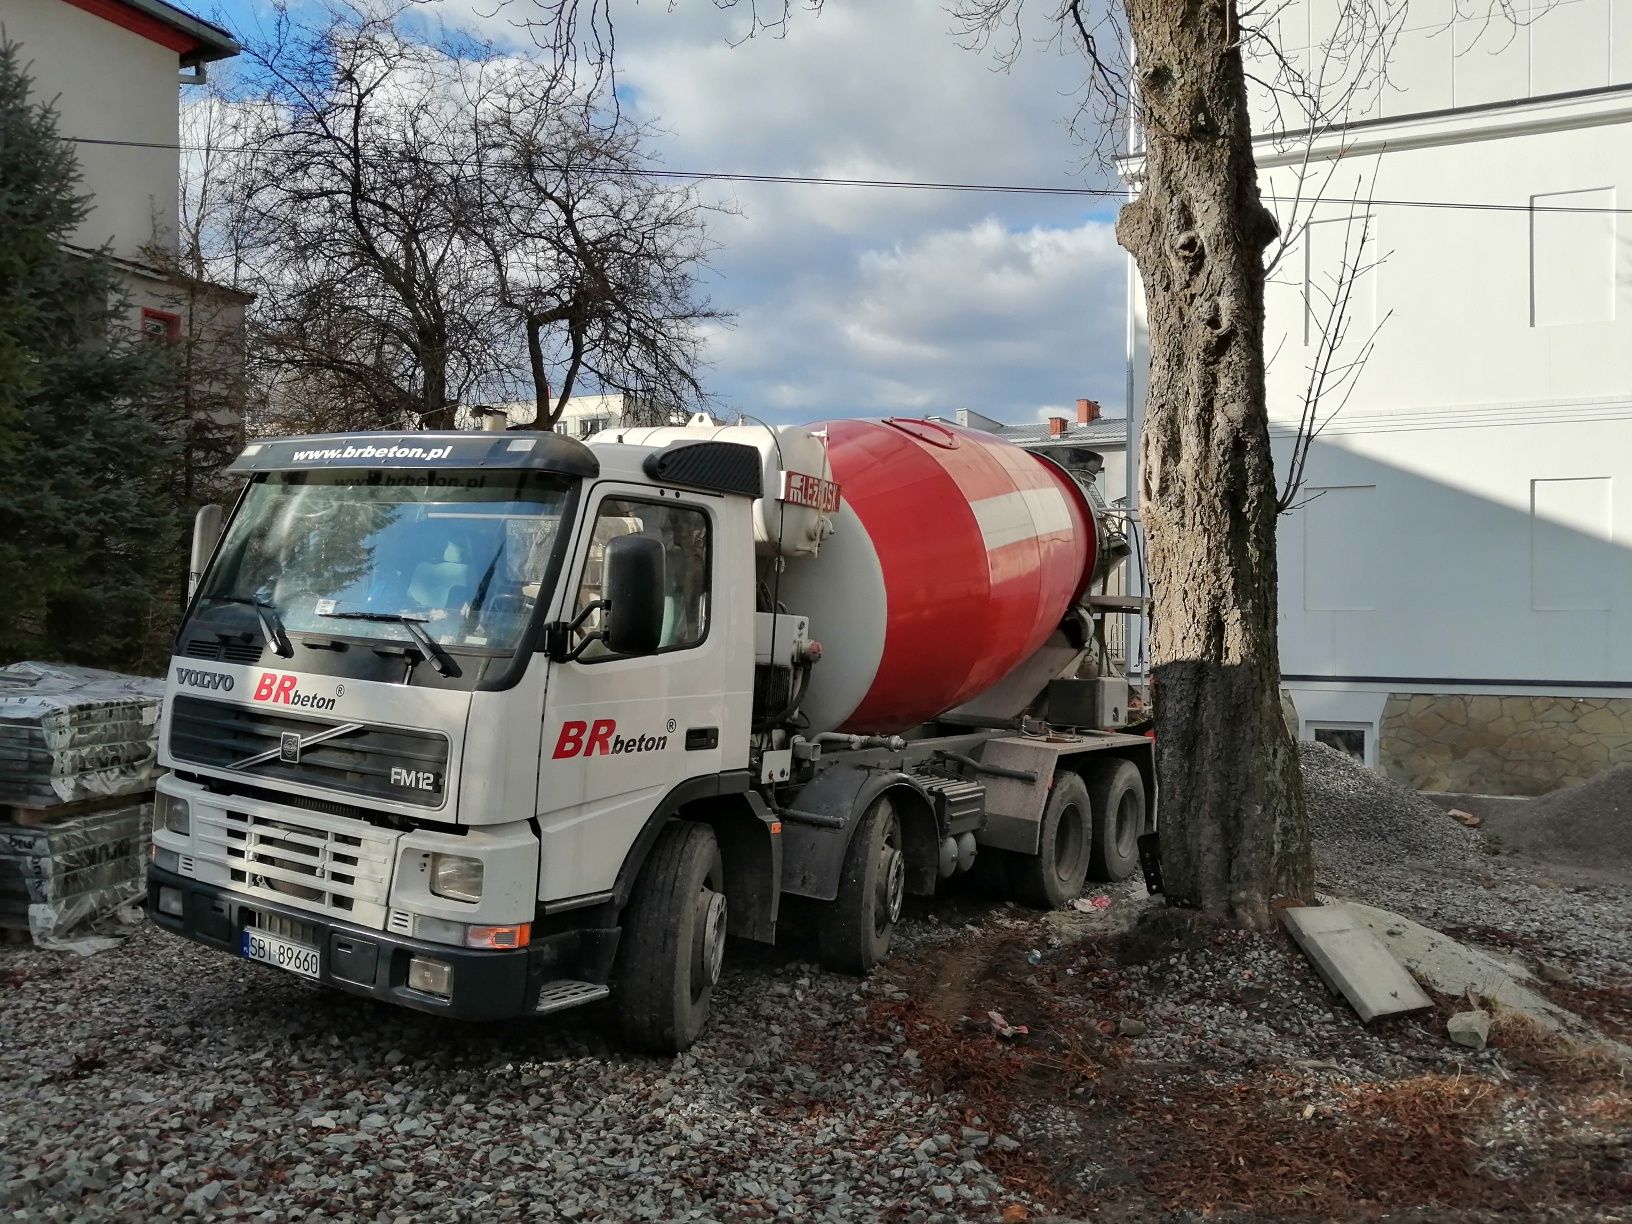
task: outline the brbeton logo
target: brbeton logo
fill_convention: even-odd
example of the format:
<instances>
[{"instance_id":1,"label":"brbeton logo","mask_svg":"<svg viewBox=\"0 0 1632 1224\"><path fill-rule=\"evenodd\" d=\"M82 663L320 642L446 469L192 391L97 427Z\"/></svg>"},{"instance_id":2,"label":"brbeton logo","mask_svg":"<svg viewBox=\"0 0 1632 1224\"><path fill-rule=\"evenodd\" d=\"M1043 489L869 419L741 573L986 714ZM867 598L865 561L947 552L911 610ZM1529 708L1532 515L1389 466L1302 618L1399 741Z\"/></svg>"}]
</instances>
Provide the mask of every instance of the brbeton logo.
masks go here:
<instances>
[{"instance_id":1,"label":"brbeton logo","mask_svg":"<svg viewBox=\"0 0 1632 1224\"><path fill-rule=\"evenodd\" d=\"M252 699L257 702L266 702L313 709L330 710L336 706L336 698L301 691L298 686L298 677L274 672L262 672Z\"/></svg>"},{"instance_id":2,"label":"brbeton logo","mask_svg":"<svg viewBox=\"0 0 1632 1224\"><path fill-rule=\"evenodd\" d=\"M570 720L563 723L554 754L554 759L638 752L660 751L666 748L668 737L643 735L624 737L616 736L616 720L595 720L592 725L583 721Z\"/></svg>"}]
</instances>

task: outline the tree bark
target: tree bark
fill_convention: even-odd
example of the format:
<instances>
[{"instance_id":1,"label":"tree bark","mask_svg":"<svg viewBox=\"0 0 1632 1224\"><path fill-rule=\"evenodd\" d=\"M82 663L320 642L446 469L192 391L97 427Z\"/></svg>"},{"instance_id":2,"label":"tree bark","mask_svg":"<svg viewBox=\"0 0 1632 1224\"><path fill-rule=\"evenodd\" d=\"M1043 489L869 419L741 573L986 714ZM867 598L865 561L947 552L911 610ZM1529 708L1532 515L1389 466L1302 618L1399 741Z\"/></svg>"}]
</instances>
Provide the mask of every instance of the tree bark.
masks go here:
<instances>
[{"instance_id":1,"label":"tree bark","mask_svg":"<svg viewBox=\"0 0 1632 1224\"><path fill-rule=\"evenodd\" d=\"M1118 218L1117 237L1138 264L1147 303L1150 367L1141 459L1141 511L1148 536L1163 882L1168 901L1258 928L1268 924L1271 898L1312 894L1310 846L1297 757L1280 709L1276 595L1276 487L1268 432L1263 355L1264 250L1277 234L1275 219L1259 200L1234 0L1127 0L1146 148L1143 191Z\"/></svg>"}]
</instances>

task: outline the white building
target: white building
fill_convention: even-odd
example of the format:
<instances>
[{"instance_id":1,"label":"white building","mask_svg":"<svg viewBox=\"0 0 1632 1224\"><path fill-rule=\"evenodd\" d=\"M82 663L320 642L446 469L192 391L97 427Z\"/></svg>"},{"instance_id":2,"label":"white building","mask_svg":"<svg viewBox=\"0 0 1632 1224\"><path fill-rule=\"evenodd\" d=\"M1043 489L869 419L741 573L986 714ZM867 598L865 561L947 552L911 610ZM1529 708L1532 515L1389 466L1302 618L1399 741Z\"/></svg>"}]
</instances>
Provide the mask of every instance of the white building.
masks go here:
<instances>
[{"instance_id":1,"label":"white building","mask_svg":"<svg viewBox=\"0 0 1632 1224\"><path fill-rule=\"evenodd\" d=\"M576 438L586 438L605 429L621 426L685 424L686 414L660 404L648 397L619 394L586 394L569 397L564 411L554 427L555 432ZM536 405L528 400L493 406L504 413L510 427L527 427L537 419Z\"/></svg>"},{"instance_id":2,"label":"white building","mask_svg":"<svg viewBox=\"0 0 1632 1224\"><path fill-rule=\"evenodd\" d=\"M1268 298L1269 405L1278 458L1284 470L1320 335L1319 304L1362 217L1381 265L1355 281L1345 361L1378 326L1375 349L1347 403L1313 443L1300 506L1279 520L1281 665L1304 738L1325 739L1421 789L1538 794L1632 758L1632 0L1540 0L1512 26L1496 6L1413 2L1389 63L1390 84L1358 96L1347 126L1304 147L1268 133L1257 141L1262 187L1284 217L1305 155L1318 183L1334 157L1342 158L1306 228L1280 265ZM1290 55L1311 63L1336 0L1295 0L1281 16ZM1136 290L1129 360L1142 404L1145 359Z\"/></svg>"},{"instance_id":3,"label":"white building","mask_svg":"<svg viewBox=\"0 0 1632 1224\"><path fill-rule=\"evenodd\" d=\"M21 61L33 82L33 100L55 106L58 133L71 143L92 208L68 244L87 256L104 249L130 292L132 326L158 341L198 340L215 348L218 359L209 360L210 384L234 384L214 398L241 404L241 388L225 367L242 367L243 311L251 296L178 274L175 264L180 175L180 89L204 81L208 64L236 55L240 48L227 32L159 0L0 0L0 34L21 46Z\"/></svg>"}]
</instances>

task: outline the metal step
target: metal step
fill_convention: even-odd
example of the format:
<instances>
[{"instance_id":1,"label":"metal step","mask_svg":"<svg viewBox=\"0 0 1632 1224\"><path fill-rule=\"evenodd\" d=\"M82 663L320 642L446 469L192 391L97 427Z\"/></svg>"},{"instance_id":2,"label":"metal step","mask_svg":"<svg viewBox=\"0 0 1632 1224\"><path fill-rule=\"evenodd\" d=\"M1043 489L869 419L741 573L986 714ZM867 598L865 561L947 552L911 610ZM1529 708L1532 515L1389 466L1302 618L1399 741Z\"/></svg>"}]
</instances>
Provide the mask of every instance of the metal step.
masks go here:
<instances>
[{"instance_id":1,"label":"metal step","mask_svg":"<svg viewBox=\"0 0 1632 1224\"><path fill-rule=\"evenodd\" d=\"M535 1009L535 1014L548 1014L608 997L611 991L607 985L573 980L557 980L545 984L541 989Z\"/></svg>"}]
</instances>

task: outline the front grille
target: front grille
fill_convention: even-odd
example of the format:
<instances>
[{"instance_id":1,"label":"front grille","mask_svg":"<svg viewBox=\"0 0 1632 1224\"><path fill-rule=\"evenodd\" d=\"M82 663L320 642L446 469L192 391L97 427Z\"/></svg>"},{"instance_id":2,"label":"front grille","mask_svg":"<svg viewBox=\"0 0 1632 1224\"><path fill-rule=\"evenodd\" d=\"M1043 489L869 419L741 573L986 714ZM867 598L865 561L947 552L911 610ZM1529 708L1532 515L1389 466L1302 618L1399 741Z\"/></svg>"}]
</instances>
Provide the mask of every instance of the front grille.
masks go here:
<instances>
[{"instance_id":1,"label":"front grille","mask_svg":"<svg viewBox=\"0 0 1632 1224\"><path fill-rule=\"evenodd\" d=\"M310 819L211 809L201 804L194 808L193 823L197 859L223 869L234 890L377 927L384 923L396 835L341 820L314 816Z\"/></svg>"},{"instance_id":2,"label":"front grille","mask_svg":"<svg viewBox=\"0 0 1632 1224\"><path fill-rule=\"evenodd\" d=\"M188 641L183 652L188 658L244 664L258 663L262 658L264 647L251 641L232 639L213 639L195 636Z\"/></svg>"},{"instance_id":3,"label":"front grille","mask_svg":"<svg viewBox=\"0 0 1632 1224\"><path fill-rule=\"evenodd\" d=\"M236 795L255 800L292 806L394 828L408 827L409 818L330 799L317 798L274 789L177 771L182 778L202 785L213 794L224 796Z\"/></svg>"},{"instance_id":4,"label":"front grille","mask_svg":"<svg viewBox=\"0 0 1632 1224\"><path fill-rule=\"evenodd\" d=\"M170 751L177 760L238 771L258 781L284 780L427 807L442 804L449 743L444 735L274 714L201 698L177 697L173 705L169 734ZM297 762L280 758L284 734L294 734L304 741ZM313 737L344 728L333 738L310 744Z\"/></svg>"}]
</instances>

